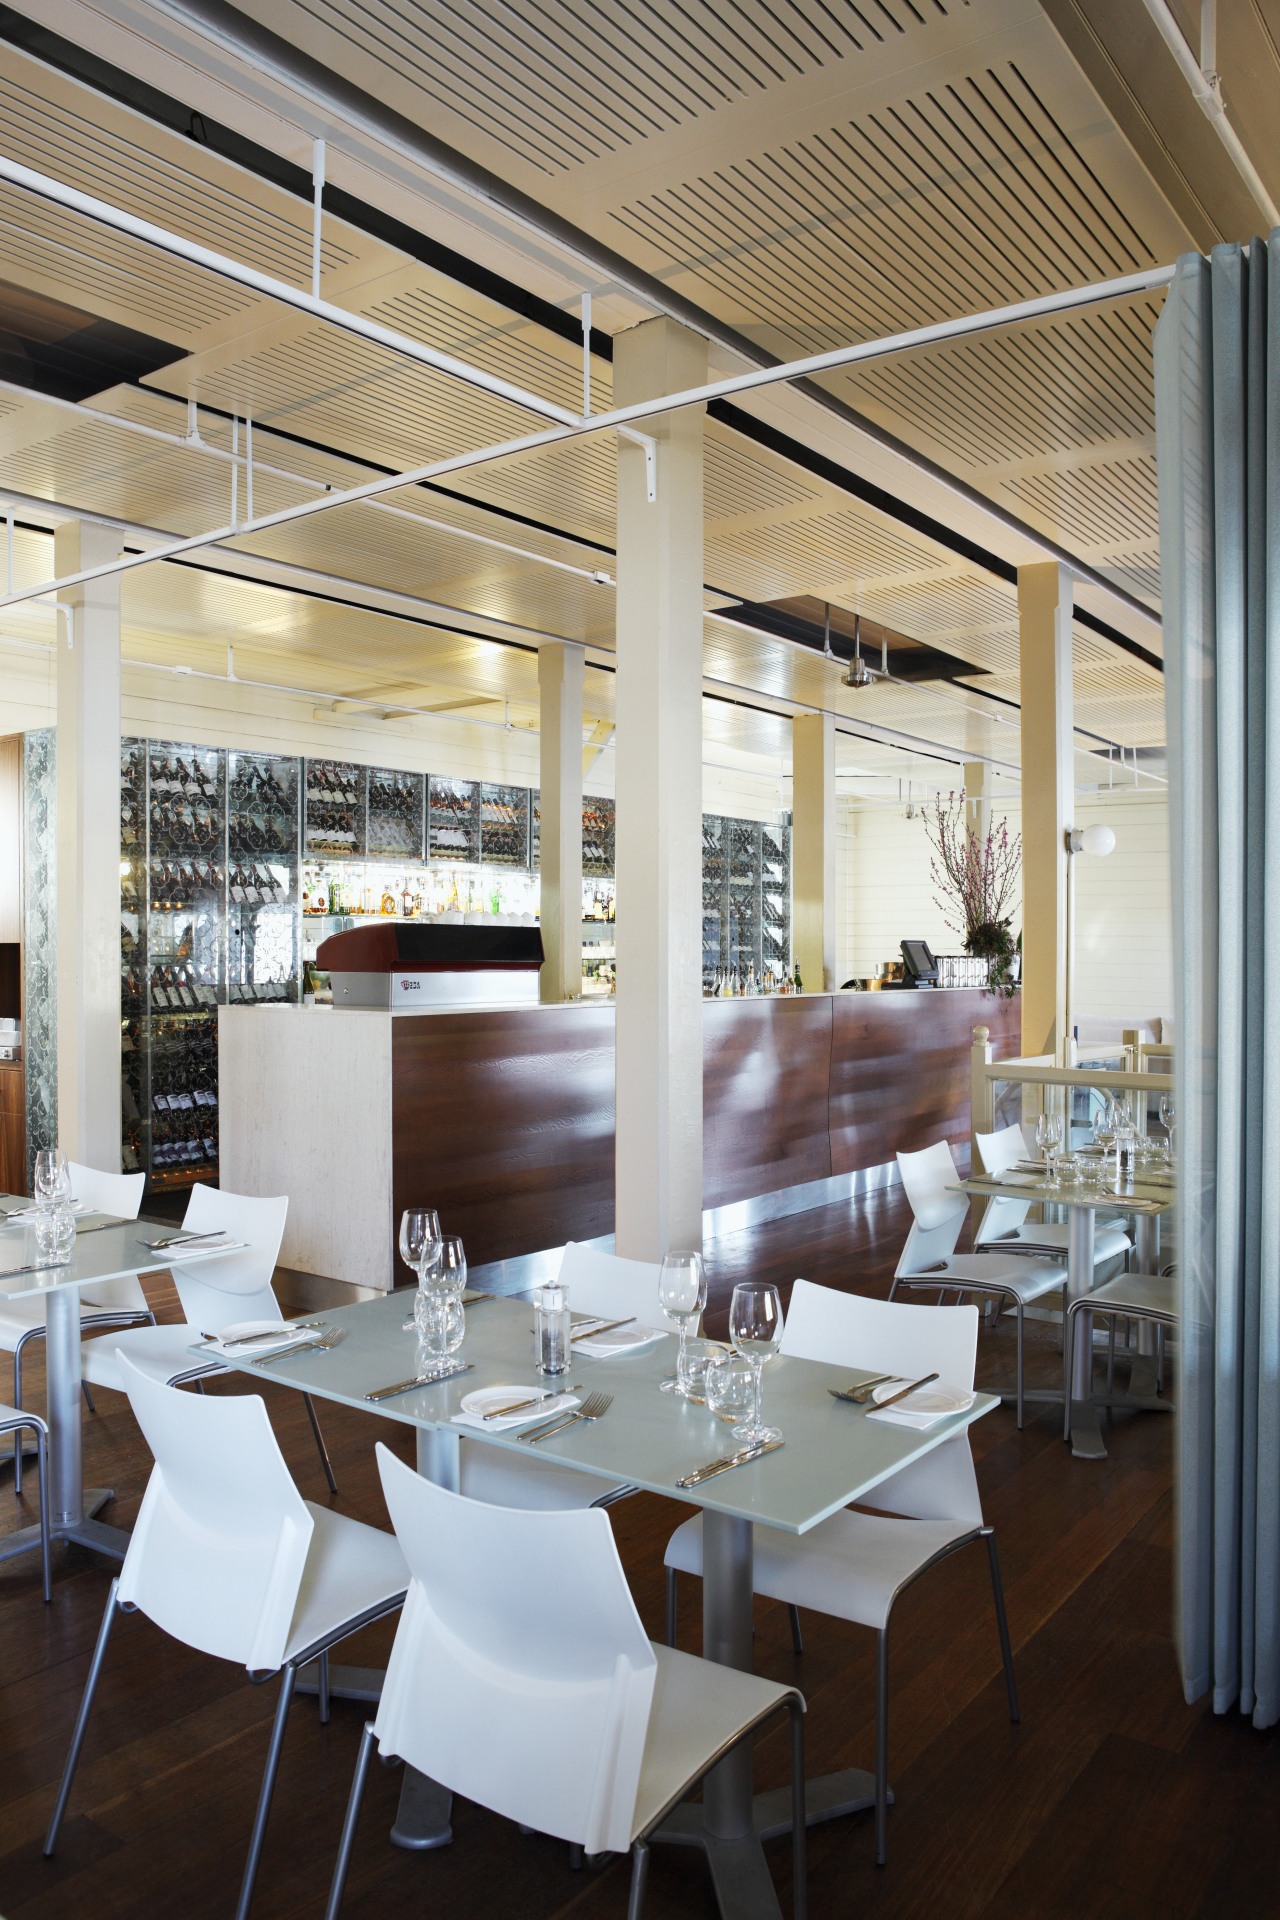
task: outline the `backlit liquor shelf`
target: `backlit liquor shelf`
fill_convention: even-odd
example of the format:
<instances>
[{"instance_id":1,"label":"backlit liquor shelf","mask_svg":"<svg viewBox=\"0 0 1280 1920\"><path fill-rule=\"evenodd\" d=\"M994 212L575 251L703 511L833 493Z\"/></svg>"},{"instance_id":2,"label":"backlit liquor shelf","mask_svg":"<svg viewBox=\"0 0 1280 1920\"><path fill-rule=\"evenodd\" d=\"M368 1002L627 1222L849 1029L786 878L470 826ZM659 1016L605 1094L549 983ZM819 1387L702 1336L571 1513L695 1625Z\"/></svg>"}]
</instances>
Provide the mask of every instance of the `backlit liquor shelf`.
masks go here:
<instances>
[{"instance_id":1,"label":"backlit liquor shelf","mask_svg":"<svg viewBox=\"0 0 1280 1920\"><path fill-rule=\"evenodd\" d=\"M367 917L534 922L538 913L539 813L537 791L495 783L180 743L127 740L122 743L121 1000L124 1165L145 1171L152 1187L179 1186L216 1175L218 1160L217 1008L226 1004L300 1003L313 980L315 949L329 933ZM704 821L703 983L732 968L766 986L786 975L790 940L790 861L788 829L708 816ZM616 986L613 800L591 795L583 808L583 992L606 995Z\"/></svg>"}]
</instances>

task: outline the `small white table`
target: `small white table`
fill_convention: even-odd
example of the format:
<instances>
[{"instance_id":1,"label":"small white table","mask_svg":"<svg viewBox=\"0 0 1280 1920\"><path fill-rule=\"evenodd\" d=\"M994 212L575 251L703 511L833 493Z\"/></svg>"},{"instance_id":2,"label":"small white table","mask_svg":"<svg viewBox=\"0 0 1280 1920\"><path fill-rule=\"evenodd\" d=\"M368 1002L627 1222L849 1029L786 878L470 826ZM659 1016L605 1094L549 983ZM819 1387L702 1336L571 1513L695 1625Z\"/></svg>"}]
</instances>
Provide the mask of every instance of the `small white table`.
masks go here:
<instances>
[{"instance_id":1,"label":"small white table","mask_svg":"<svg viewBox=\"0 0 1280 1920\"><path fill-rule=\"evenodd\" d=\"M1175 1205L1176 1195L1171 1179L1138 1179L1114 1189L1051 1185L1034 1173L1014 1170L1004 1174L974 1176L956 1184L954 1190L979 1198L1004 1197L1066 1207L1069 1217L1066 1304L1089 1294L1094 1284L1096 1215L1101 1211L1131 1213L1136 1219L1136 1271L1154 1272L1158 1259L1158 1226L1160 1217ZM1064 1434L1077 1458L1102 1459L1107 1458L1092 1388L1093 1352L1093 1317L1086 1309L1075 1314L1075 1331L1065 1356L1064 1400ZM1106 1395L1107 1405L1149 1411L1170 1411L1169 1403L1134 1381L1129 1392ZM1057 1394L1028 1394L1028 1398L1058 1398Z\"/></svg>"},{"instance_id":2,"label":"small white table","mask_svg":"<svg viewBox=\"0 0 1280 1920\"><path fill-rule=\"evenodd\" d=\"M177 1231L149 1222L119 1222L99 1213L79 1216L75 1244L67 1265L41 1267L31 1223L0 1221L0 1293L10 1298L40 1298L46 1302L46 1393L49 1439L48 1506L51 1537L71 1541L121 1561L130 1538L127 1531L102 1523L94 1517L114 1495L113 1490L83 1488L82 1442L80 1289L84 1286L166 1268L164 1255L145 1246L144 1241ZM34 1525L8 1534L0 1544L0 1561L40 1547L40 1530ZM0 1209L30 1206L30 1200L0 1195ZM202 1255L195 1247L184 1258L192 1261Z\"/></svg>"},{"instance_id":3,"label":"small white table","mask_svg":"<svg viewBox=\"0 0 1280 1920\"><path fill-rule=\"evenodd\" d=\"M868 1420L865 1409L832 1400L827 1390L867 1376L853 1369L782 1357L765 1369L765 1415L786 1437L782 1450L686 1491L675 1486L678 1477L734 1449L728 1428L705 1409L658 1391L672 1364L669 1340L632 1355L597 1361L576 1355L571 1374L582 1395L597 1388L614 1396L607 1415L595 1423L574 1425L536 1449L538 1455L606 1481L629 1483L704 1510L703 1655L746 1671L752 1667L753 1537L757 1524L804 1534L995 1407L996 1397L978 1393L970 1409L923 1431ZM415 1427L419 1470L443 1485L459 1486L461 1441L530 1453L515 1431L493 1433L452 1424L463 1395L487 1385L538 1383L532 1368L531 1307L520 1299L490 1298L468 1307L465 1340L456 1358L472 1367L466 1374L371 1405L364 1397L372 1390L413 1375L416 1338L404 1329L404 1293L318 1316L347 1330L342 1344L322 1352L227 1362L244 1372ZM732 1754L708 1775L702 1803L679 1806L656 1837L704 1849L725 1920L779 1920L779 1908L761 1842L791 1829L789 1792L754 1795L750 1747ZM408 1770L393 1840L421 1848L448 1843L450 1798L443 1789ZM874 1805L873 1775L853 1769L806 1783L810 1824ZM376 1698L381 1676L357 1670L351 1690L362 1699ZM331 1690L343 1690L346 1676L334 1674Z\"/></svg>"}]
</instances>

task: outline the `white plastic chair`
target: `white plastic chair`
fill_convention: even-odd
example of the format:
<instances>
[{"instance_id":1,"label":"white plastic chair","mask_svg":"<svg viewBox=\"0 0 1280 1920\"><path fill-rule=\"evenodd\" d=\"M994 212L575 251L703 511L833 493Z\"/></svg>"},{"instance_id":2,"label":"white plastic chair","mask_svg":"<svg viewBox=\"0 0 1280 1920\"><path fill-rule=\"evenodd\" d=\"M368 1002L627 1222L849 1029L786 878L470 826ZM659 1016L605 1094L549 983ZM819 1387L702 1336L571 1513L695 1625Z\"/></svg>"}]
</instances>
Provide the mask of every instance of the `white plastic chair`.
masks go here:
<instances>
[{"instance_id":1,"label":"white plastic chair","mask_svg":"<svg viewBox=\"0 0 1280 1920\"><path fill-rule=\"evenodd\" d=\"M988 1202L974 1237L974 1245L977 1252L999 1252L1066 1259L1070 1227L1065 1223L1027 1222L1032 1202L1006 1196L995 1196ZM1021 1127L1015 1124L990 1134L976 1133L974 1139L982 1171L992 1176L1013 1170L1026 1156L1027 1151ZM1095 1232L1095 1268L1119 1258L1127 1259L1133 1242L1119 1225L1110 1222L1098 1225Z\"/></svg>"},{"instance_id":2,"label":"white plastic chair","mask_svg":"<svg viewBox=\"0 0 1280 1920\"><path fill-rule=\"evenodd\" d=\"M986 1543L1011 1720L1018 1722L1019 1708L994 1530L984 1521L967 1431L960 1431L876 1487L869 1499L881 1513L844 1510L802 1537L759 1526L755 1530L753 1581L756 1594L865 1625L877 1633L876 1859L884 1865L887 1839L888 1632L892 1606L910 1583L951 1553L980 1538ZM937 1371L941 1385L966 1393L973 1387L979 1315L976 1307L886 1303L796 1280L780 1346L782 1354L915 1378ZM667 1546L667 1638L675 1642L676 1572L702 1575L702 1520L699 1514L679 1527ZM852 1407L850 1418L866 1418Z\"/></svg>"},{"instance_id":3,"label":"white plastic chair","mask_svg":"<svg viewBox=\"0 0 1280 1920\"><path fill-rule=\"evenodd\" d=\"M902 1181L914 1218L888 1297L893 1300L899 1287L943 1293L976 1294L985 1298L1011 1300L1016 1318L1016 1420L1020 1430L1024 1423L1024 1308L1050 1291L1066 1286L1066 1264L1009 1253L954 1253L969 1208L966 1196L949 1190L959 1177L948 1145L942 1141L919 1152L896 1154Z\"/></svg>"},{"instance_id":4,"label":"white plastic chair","mask_svg":"<svg viewBox=\"0 0 1280 1920\"><path fill-rule=\"evenodd\" d=\"M549 1510L609 1505L635 1491L625 1483L612 1483L602 1492L599 1479L568 1469L531 1451L518 1455L464 1438L460 1448L460 1490L468 1497L496 1505ZM634 1261L571 1241L564 1247L558 1277L566 1286L573 1313L598 1315L611 1319L634 1315L640 1324L661 1327L669 1325L658 1298L660 1264Z\"/></svg>"},{"instance_id":5,"label":"white plastic chair","mask_svg":"<svg viewBox=\"0 0 1280 1920\"><path fill-rule=\"evenodd\" d=\"M333 1920L340 1909L373 1744L451 1790L537 1831L559 1837L589 1853L632 1851L630 1920L640 1920L652 1830L718 1760L780 1709L791 1714L795 1914L805 1915L803 1699L795 1689L654 1645L646 1636L630 1594L606 1514L589 1511L536 1512L503 1510L468 1500L420 1477L380 1444L376 1448L384 1496L412 1576L375 1718L364 1730L326 1913Z\"/></svg>"},{"instance_id":6,"label":"white plastic chair","mask_svg":"<svg viewBox=\"0 0 1280 1920\"><path fill-rule=\"evenodd\" d=\"M81 1289L81 1330L85 1332L154 1324L154 1318L138 1278L129 1275ZM129 1222L137 1218L143 1197L145 1174L108 1173L72 1162L68 1166L72 1193L86 1211L101 1212ZM45 1304L38 1296L0 1300L0 1350L13 1354L13 1397L15 1410L23 1408L22 1361L28 1342L46 1337ZM20 1435L15 1427L14 1493L21 1495L23 1465Z\"/></svg>"},{"instance_id":7,"label":"white plastic chair","mask_svg":"<svg viewBox=\"0 0 1280 1920\"><path fill-rule=\"evenodd\" d=\"M115 1339L92 1339L82 1343L82 1377L93 1385L124 1391L116 1357L122 1352L150 1379L168 1385L187 1384L227 1370L218 1359L199 1360L189 1350L203 1336L245 1321L281 1322L284 1318L271 1284L289 1207L287 1198L251 1198L199 1183L192 1188L182 1227L189 1232L221 1231L244 1245L236 1251L206 1256L189 1263L174 1255L170 1267L184 1316L183 1322L142 1328ZM336 1483L311 1396L303 1396L329 1491L336 1493ZM163 1253L156 1254L157 1267L167 1265Z\"/></svg>"},{"instance_id":8,"label":"white plastic chair","mask_svg":"<svg viewBox=\"0 0 1280 1920\"><path fill-rule=\"evenodd\" d=\"M116 1612L137 1609L183 1645L244 1665L255 1682L280 1672L280 1694L236 1909L237 1920L248 1912L297 1674L309 1662L320 1661L321 1719L328 1719L327 1659L334 1644L401 1606L409 1577L404 1558L392 1535L302 1500L282 1458L261 1397L189 1396L150 1379L120 1353L118 1373L155 1461L120 1573L111 1586L44 1847L46 1858L54 1853Z\"/></svg>"}]
</instances>

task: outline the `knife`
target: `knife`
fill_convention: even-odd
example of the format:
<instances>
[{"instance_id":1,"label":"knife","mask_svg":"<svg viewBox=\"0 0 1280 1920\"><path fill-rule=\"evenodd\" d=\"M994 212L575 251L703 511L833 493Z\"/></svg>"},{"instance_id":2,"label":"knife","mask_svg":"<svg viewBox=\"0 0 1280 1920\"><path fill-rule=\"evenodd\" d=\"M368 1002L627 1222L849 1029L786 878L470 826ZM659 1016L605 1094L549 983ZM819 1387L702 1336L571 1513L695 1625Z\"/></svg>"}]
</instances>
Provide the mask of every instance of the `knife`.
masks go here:
<instances>
[{"instance_id":1,"label":"knife","mask_svg":"<svg viewBox=\"0 0 1280 1920\"><path fill-rule=\"evenodd\" d=\"M679 1489L689 1489L712 1477L753 1461L780 1448L786 1443L782 1440L776 1439L741 1449L737 1453L723 1457L678 1479L675 1484Z\"/></svg>"},{"instance_id":2,"label":"knife","mask_svg":"<svg viewBox=\"0 0 1280 1920\"><path fill-rule=\"evenodd\" d=\"M218 1334L202 1334L201 1339L206 1342L218 1343L228 1350L265 1341L280 1342L299 1333L311 1331L320 1332L324 1331L323 1323L296 1323L287 1329L277 1328L227 1340Z\"/></svg>"},{"instance_id":3,"label":"knife","mask_svg":"<svg viewBox=\"0 0 1280 1920\"><path fill-rule=\"evenodd\" d=\"M594 1338L609 1331L634 1324L637 1316L632 1316L605 1322L601 1324L592 1324L571 1335L571 1344L581 1340Z\"/></svg>"},{"instance_id":4,"label":"knife","mask_svg":"<svg viewBox=\"0 0 1280 1920\"><path fill-rule=\"evenodd\" d=\"M501 1406L484 1413L482 1417L485 1422L507 1417L513 1414L542 1404L548 1400L559 1397L558 1393L539 1391L531 1397Z\"/></svg>"},{"instance_id":5,"label":"knife","mask_svg":"<svg viewBox=\"0 0 1280 1920\"><path fill-rule=\"evenodd\" d=\"M881 1411L910 1395L919 1388L940 1378L938 1372L935 1371L911 1383L887 1398L874 1404L873 1411Z\"/></svg>"},{"instance_id":6,"label":"knife","mask_svg":"<svg viewBox=\"0 0 1280 1920\"><path fill-rule=\"evenodd\" d=\"M202 1233L182 1234L162 1240L142 1241L143 1246L152 1251L159 1251L174 1247L182 1247L213 1239L224 1237L226 1231L221 1229Z\"/></svg>"},{"instance_id":7,"label":"knife","mask_svg":"<svg viewBox=\"0 0 1280 1920\"><path fill-rule=\"evenodd\" d=\"M398 1383L372 1391L364 1396L365 1401L375 1403L424 1386L438 1384L474 1369L471 1362L453 1368L449 1373L419 1375Z\"/></svg>"},{"instance_id":8,"label":"knife","mask_svg":"<svg viewBox=\"0 0 1280 1920\"><path fill-rule=\"evenodd\" d=\"M250 1364L260 1367L267 1366L277 1361L318 1350L330 1350L346 1338L346 1330L341 1328L330 1328L317 1338L295 1345L283 1346L269 1354L250 1360Z\"/></svg>"},{"instance_id":9,"label":"knife","mask_svg":"<svg viewBox=\"0 0 1280 1920\"><path fill-rule=\"evenodd\" d=\"M0 1271L0 1278L40 1272L49 1270L47 1263L36 1263L22 1266L11 1269Z\"/></svg>"}]
</instances>

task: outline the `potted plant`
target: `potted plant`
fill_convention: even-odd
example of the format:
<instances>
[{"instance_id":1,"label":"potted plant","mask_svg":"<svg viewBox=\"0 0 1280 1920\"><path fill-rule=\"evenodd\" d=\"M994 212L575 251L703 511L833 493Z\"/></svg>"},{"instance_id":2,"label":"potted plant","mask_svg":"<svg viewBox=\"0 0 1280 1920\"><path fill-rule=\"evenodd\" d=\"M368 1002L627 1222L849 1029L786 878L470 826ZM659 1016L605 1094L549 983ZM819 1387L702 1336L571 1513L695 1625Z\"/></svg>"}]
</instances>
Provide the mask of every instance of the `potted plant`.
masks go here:
<instances>
[{"instance_id":1,"label":"potted plant","mask_svg":"<svg viewBox=\"0 0 1280 1920\"><path fill-rule=\"evenodd\" d=\"M965 951L990 961L989 990L1010 997L1016 989L1020 970L1021 939L1012 935L1012 905L1021 864L1021 835L1009 834L1007 821L994 822L984 837L975 835L965 816L965 795L952 792L944 802L940 794L922 818L933 851L930 870L939 893L935 896L949 926L962 935Z\"/></svg>"}]
</instances>

